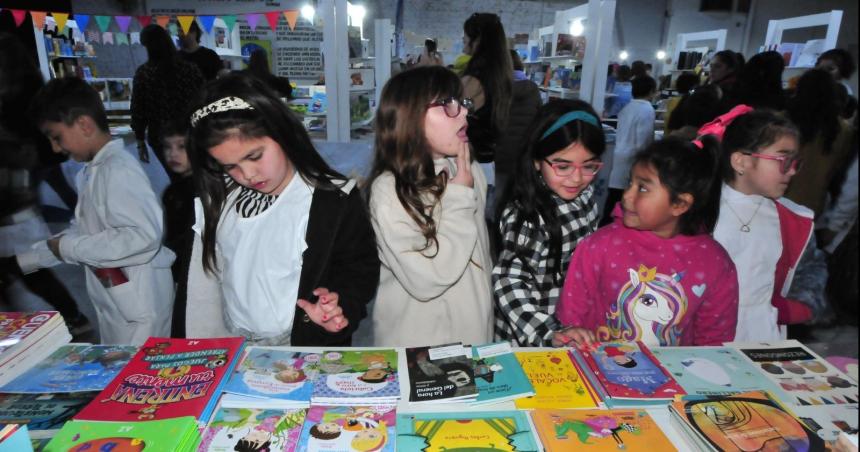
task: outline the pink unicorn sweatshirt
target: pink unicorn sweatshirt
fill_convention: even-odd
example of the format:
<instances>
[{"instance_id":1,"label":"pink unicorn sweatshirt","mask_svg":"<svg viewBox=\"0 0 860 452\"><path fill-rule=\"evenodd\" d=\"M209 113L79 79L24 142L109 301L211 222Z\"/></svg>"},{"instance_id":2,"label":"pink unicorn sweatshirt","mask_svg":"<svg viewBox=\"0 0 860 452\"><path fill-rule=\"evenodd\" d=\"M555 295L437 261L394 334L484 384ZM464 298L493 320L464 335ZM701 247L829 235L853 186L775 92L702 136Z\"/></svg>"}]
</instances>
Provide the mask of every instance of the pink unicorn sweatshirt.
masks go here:
<instances>
[{"instance_id":1,"label":"pink unicorn sweatshirt","mask_svg":"<svg viewBox=\"0 0 860 452\"><path fill-rule=\"evenodd\" d=\"M625 227L619 217L613 223L600 229L578 245L572 256L556 313L562 325L585 328L594 332L599 340L640 340L651 346L721 345L734 339L738 310L738 283L734 264L722 246L708 235L685 236L679 235L666 240L649 231L641 231Z\"/></svg>"}]
</instances>

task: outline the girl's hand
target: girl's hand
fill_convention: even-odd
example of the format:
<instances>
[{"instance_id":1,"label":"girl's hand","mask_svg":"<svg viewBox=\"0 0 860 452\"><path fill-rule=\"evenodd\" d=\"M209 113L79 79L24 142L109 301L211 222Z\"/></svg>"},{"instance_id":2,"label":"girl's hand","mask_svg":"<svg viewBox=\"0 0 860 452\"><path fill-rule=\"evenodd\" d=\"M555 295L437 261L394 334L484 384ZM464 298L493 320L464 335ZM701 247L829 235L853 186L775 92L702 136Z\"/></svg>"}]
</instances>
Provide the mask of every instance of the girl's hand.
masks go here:
<instances>
[{"instance_id":1,"label":"girl's hand","mask_svg":"<svg viewBox=\"0 0 860 452\"><path fill-rule=\"evenodd\" d=\"M310 319L316 324L324 328L326 331L334 333L338 332L345 328L349 323L347 319L343 315L342 309L339 305L339 295L335 292L330 292L325 288L317 288L312 293L318 297L317 303L312 303L303 299L297 299L297 305L306 312Z\"/></svg>"},{"instance_id":2,"label":"girl's hand","mask_svg":"<svg viewBox=\"0 0 860 452\"><path fill-rule=\"evenodd\" d=\"M591 348L596 340L596 338L593 332L587 329L578 327L569 327L553 333L552 342L552 347L561 347L568 346L572 343L578 347L586 347Z\"/></svg>"},{"instance_id":3,"label":"girl's hand","mask_svg":"<svg viewBox=\"0 0 860 452\"><path fill-rule=\"evenodd\" d=\"M474 180L471 171L471 163L469 146L469 142L462 142L462 146L458 152L456 161L457 169L457 174L449 181L452 183L472 187L474 186Z\"/></svg>"}]
</instances>

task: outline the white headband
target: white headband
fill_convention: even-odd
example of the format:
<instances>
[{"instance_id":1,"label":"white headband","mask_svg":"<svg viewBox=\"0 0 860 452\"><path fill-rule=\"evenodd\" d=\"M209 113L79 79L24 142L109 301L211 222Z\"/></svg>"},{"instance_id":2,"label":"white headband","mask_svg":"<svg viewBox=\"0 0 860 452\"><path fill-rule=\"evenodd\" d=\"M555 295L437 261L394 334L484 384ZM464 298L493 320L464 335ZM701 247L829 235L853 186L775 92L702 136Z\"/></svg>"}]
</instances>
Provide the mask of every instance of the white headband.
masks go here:
<instances>
[{"instance_id":1,"label":"white headband","mask_svg":"<svg viewBox=\"0 0 860 452\"><path fill-rule=\"evenodd\" d=\"M192 114L190 120L193 128L199 121L210 114L234 110L253 110L253 107L241 98L229 96L215 101L197 110Z\"/></svg>"}]
</instances>

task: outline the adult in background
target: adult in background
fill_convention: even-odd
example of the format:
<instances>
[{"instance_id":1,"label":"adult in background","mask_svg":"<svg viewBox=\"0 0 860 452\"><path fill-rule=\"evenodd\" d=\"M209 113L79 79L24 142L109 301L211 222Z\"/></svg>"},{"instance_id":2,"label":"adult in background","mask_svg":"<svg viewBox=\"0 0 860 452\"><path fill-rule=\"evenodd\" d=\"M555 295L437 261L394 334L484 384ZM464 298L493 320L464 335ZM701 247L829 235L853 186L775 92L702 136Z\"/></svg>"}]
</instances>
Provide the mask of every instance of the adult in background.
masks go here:
<instances>
[{"instance_id":1,"label":"adult in background","mask_svg":"<svg viewBox=\"0 0 860 452\"><path fill-rule=\"evenodd\" d=\"M618 113L632 100L632 86L630 82L632 73L630 67L626 65L620 65L617 71L617 79L611 92L613 95L606 98L606 104L604 113L604 117L609 118L617 117Z\"/></svg>"},{"instance_id":2,"label":"adult in background","mask_svg":"<svg viewBox=\"0 0 860 452\"><path fill-rule=\"evenodd\" d=\"M672 117L673 113L679 105L683 98L687 97L688 93L699 85L700 78L697 74L687 72L679 75L675 83L675 90L677 94L666 101L666 112L664 115L664 133L667 134L671 132L670 124L672 123Z\"/></svg>"},{"instance_id":3,"label":"adult in background","mask_svg":"<svg viewBox=\"0 0 860 452\"><path fill-rule=\"evenodd\" d=\"M147 142L152 147L161 164L167 168L164 156L162 128L168 123L189 115L189 108L204 83L203 75L195 65L181 59L167 31L159 25L153 24L144 27L141 33L141 42L147 50L148 61L137 68L133 80L133 95L131 101L131 126L137 140L139 154L141 161L148 162Z\"/></svg>"},{"instance_id":4,"label":"adult in background","mask_svg":"<svg viewBox=\"0 0 860 452\"><path fill-rule=\"evenodd\" d=\"M844 86L847 90L849 95L853 96L853 92L848 83L848 79L852 76L856 68L856 65L850 53L843 49L839 48L835 48L822 53L819 57L816 63L816 68L827 71L836 81Z\"/></svg>"},{"instance_id":5,"label":"adult in background","mask_svg":"<svg viewBox=\"0 0 860 452\"><path fill-rule=\"evenodd\" d=\"M697 138L699 129L704 125L724 113L722 99L723 93L719 86L715 84L699 87L684 96L670 118L667 136L677 137L687 141L691 141Z\"/></svg>"},{"instance_id":6,"label":"adult in background","mask_svg":"<svg viewBox=\"0 0 860 452\"><path fill-rule=\"evenodd\" d=\"M437 49L437 42L432 39L425 39L423 52L417 59L416 65L433 65L444 66L443 58Z\"/></svg>"},{"instance_id":7,"label":"adult in background","mask_svg":"<svg viewBox=\"0 0 860 452\"><path fill-rule=\"evenodd\" d=\"M782 55L775 51L768 51L754 55L743 67L734 86L726 97L728 106L732 107L741 104L745 104L757 109L764 108L775 110L784 110L786 99L782 86L782 75L785 64Z\"/></svg>"},{"instance_id":8,"label":"adult in background","mask_svg":"<svg viewBox=\"0 0 860 452\"><path fill-rule=\"evenodd\" d=\"M249 60L247 72L251 75L257 78L266 84L282 98L292 99L292 87L288 78L275 75L271 72L267 55L265 50L261 49L257 49L251 53Z\"/></svg>"},{"instance_id":9,"label":"adult in background","mask_svg":"<svg viewBox=\"0 0 860 452\"><path fill-rule=\"evenodd\" d=\"M737 80L738 76L744 65L744 60L742 54L729 50L723 50L716 53L710 61L709 66L709 76L707 84L716 84L725 92L730 91L733 87Z\"/></svg>"},{"instance_id":10,"label":"adult in background","mask_svg":"<svg viewBox=\"0 0 860 452\"><path fill-rule=\"evenodd\" d=\"M196 21L192 21L187 34L180 29L179 33L181 49L179 53L183 59L196 65L207 82L216 78L219 72L224 66L218 54L213 50L200 45L201 31Z\"/></svg>"}]
</instances>

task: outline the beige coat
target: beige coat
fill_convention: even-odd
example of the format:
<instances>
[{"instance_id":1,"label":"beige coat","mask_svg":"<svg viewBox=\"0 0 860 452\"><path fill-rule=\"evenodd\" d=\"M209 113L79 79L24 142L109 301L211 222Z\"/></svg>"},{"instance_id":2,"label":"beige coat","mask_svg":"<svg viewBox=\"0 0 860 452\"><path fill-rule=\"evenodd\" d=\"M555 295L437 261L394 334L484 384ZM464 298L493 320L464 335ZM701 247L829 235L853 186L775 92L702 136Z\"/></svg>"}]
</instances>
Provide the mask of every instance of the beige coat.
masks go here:
<instances>
[{"instance_id":1,"label":"beige coat","mask_svg":"<svg viewBox=\"0 0 860 452\"><path fill-rule=\"evenodd\" d=\"M481 344L491 340L493 315L491 281L492 266L484 212L486 196L486 180L477 162L472 162L474 188L449 183L433 213L437 226L437 246L423 252L416 251L424 246L425 240L418 227L397 199L393 174L386 173L377 178L372 185L370 204L371 219L376 235L381 263L380 283L372 315L374 344L378 346L409 346L432 345L461 341L465 344ZM452 160L436 160L437 173L445 165L453 165Z\"/></svg>"}]
</instances>

